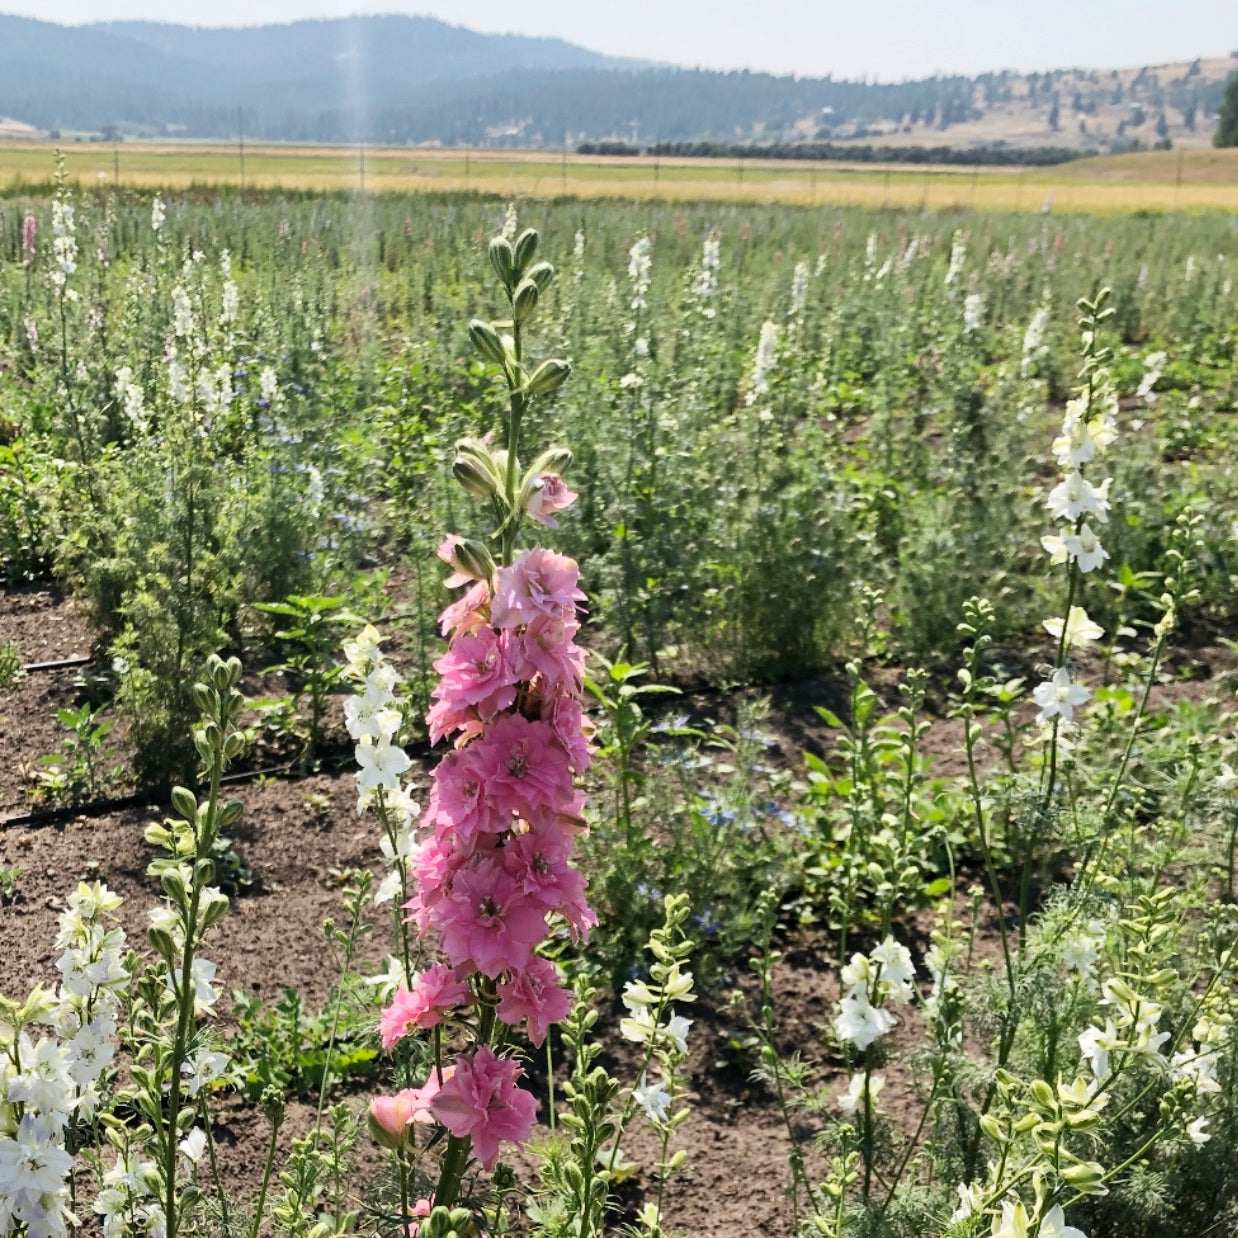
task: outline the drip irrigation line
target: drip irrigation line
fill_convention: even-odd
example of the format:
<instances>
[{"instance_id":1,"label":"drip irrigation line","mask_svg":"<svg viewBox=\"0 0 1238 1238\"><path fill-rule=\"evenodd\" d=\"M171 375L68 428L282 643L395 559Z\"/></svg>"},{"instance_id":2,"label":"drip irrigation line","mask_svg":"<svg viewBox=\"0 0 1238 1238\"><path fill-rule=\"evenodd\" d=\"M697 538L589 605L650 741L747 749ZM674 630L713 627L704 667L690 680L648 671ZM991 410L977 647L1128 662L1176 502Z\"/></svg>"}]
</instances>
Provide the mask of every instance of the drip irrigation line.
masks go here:
<instances>
[{"instance_id":1,"label":"drip irrigation line","mask_svg":"<svg viewBox=\"0 0 1238 1238\"><path fill-rule=\"evenodd\" d=\"M68 669L89 665L93 660L90 656L73 655L67 658L26 664L21 667L22 672L27 674Z\"/></svg>"},{"instance_id":2,"label":"drip irrigation line","mask_svg":"<svg viewBox=\"0 0 1238 1238\"><path fill-rule=\"evenodd\" d=\"M75 819L91 819L131 808L171 808L169 801L146 793L135 793L125 796L104 798L83 803L35 810L0 820L0 832L12 828L36 828ZM347 758L340 757L322 764L315 770L300 769L291 763L251 770L245 770L225 775L221 779L221 785L242 785L264 778L278 778L296 782L320 774L337 774L352 763L351 752ZM199 785L194 788L195 792L205 791L206 787Z\"/></svg>"}]
</instances>

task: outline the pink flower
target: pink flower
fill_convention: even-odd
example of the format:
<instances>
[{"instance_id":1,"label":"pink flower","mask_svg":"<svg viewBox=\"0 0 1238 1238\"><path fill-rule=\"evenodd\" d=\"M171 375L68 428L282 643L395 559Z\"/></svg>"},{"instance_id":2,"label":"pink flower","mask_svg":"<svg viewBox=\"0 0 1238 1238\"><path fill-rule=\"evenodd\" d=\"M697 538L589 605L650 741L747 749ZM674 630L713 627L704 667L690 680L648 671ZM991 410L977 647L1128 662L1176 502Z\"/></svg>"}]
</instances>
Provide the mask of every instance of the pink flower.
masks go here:
<instances>
[{"instance_id":1,"label":"pink flower","mask_svg":"<svg viewBox=\"0 0 1238 1238\"><path fill-rule=\"evenodd\" d=\"M541 674L545 687L558 692L573 694L579 692L584 676L584 652L573 641L580 626L573 616L566 619L553 615L538 615L528 624L521 643L522 652L531 667Z\"/></svg>"},{"instance_id":2,"label":"pink flower","mask_svg":"<svg viewBox=\"0 0 1238 1238\"><path fill-rule=\"evenodd\" d=\"M434 700L447 702L457 708L475 707L479 716L486 721L499 711L509 708L515 702L517 677L508 654L509 633L500 634L486 624L473 633L457 635L446 655L433 664L441 679L433 692Z\"/></svg>"},{"instance_id":3,"label":"pink flower","mask_svg":"<svg viewBox=\"0 0 1238 1238\"><path fill-rule=\"evenodd\" d=\"M414 1028L429 1029L439 1024L449 1012L469 999L467 987L457 980L452 969L442 964L435 964L426 971L415 975L411 989L399 988L380 1020L380 1033L384 1050L389 1051Z\"/></svg>"},{"instance_id":4,"label":"pink flower","mask_svg":"<svg viewBox=\"0 0 1238 1238\"><path fill-rule=\"evenodd\" d=\"M552 528L557 527L557 521L553 519L552 513L569 507L579 496L570 490L559 475L554 473L542 473L538 479L537 485L527 502L526 509L530 517L542 524Z\"/></svg>"},{"instance_id":5,"label":"pink flower","mask_svg":"<svg viewBox=\"0 0 1238 1238\"><path fill-rule=\"evenodd\" d=\"M487 1172L493 1170L497 1161L500 1140L521 1144L529 1138L535 1120L536 1100L515 1085L523 1072L515 1060L498 1058L487 1046L481 1046L472 1057L458 1057L453 1077L444 1083L433 1102L433 1113L454 1137L471 1137L474 1154Z\"/></svg>"},{"instance_id":6,"label":"pink flower","mask_svg":"<svg viewBox=\"0 0 1238 1238\"><path fill-rule=\"evenodd\" d=\"M471 967L493 980L506 970L518 970L529 965L534 946L545 936L545 905L525 894L515 879L496 862L483 855L455 876L449 894L431 909L431 921L440 931L442 949L452 964L458 968Z\"/></svg>"},{"instance_id":7,"label":"pink flower","mask_svg":"<svg viewBox=\"0 0 1238 1238\"><path fill-rule=\"evenodd\" d=\"M429 926L432 910L449 892L452 880L465 861L450 836L445 838L435 833L416 846L411 859L410 870L414 879L415 893L403 907L409 914L407 919L417 924L423 934Z\"/></svg>"},{"instance_id":8,"label":"pink flower","mask_svg":"<svg viewBox=\"0 0 1238 1238\"><path fill-rule=\"evenodd\" d=\"M542 718L550 722L556 738L567 754L572 768L578 773L583 773L591 763L589 739L593 732L592 724L586 719L579 701L567 696L562 696L542 705Z\"/></svg>"},{"instance_id":9,"label":"pink flower","mask_svg":"<svg viewBox=\"0 0 1238 1238\"><path fill-rule=\"evenodd\" d=\"M579 570L574 560L541 547L535 547L522 553L511 566L498 568L494 598L491 602L491 618L496 627L511 628L527 624L539 615L552 615L562 618L574 617L577 602L586 598L577 586Z\"/></svg>"},{"instance_id":10,"label":"pink flower","mask_svg":"<svg viewBox=\"0 0 1238 1238\"><path fill-rule=\"evenodd\" d=\"M420 1198L412 1206L408 1215L418 1218L428 1218L431 1214L433 1206L431 1198ZM409 1221L406 1227L406 1238L418 1238L420 1231L420 1225L415 1221Z\"/></svg>"},{"instance_id":11,"label":"pink flower","mask_svg":"<svg viewBox=\"0 0 1238 1238\"><path fill-rule=\"evenodd\" d=\"M498 1018L512 1026L526 1019L528 1039L536 1047L541 1047L550 1025L566 1018L573 1004L573 995L562 985L560 975L552 962L535 956L527 968L513 974L510 980L498 983L497 990L499 997Z\"/></svg>"},{"instance_id":12,"label":"pink flower","mask_svg":"<svg viewBox=\"0 0 1238 1238\"><path fill-rule=\"evenodd\" d=\"M23 258L23 266L27 266L32 262L35 255L35 245L37 233L37 220L33 213L27 213L24 220L22 248Z\"/></svg>"},{"instance_id":13,"label":"pink flower","mask_svg":"<svg viewBox=\"0 0 1238 1238\"><path fill-rule=\"evenodd\" d=\"M383 1146L396 1151L407 1138L407 1127L414 1123L431 1124L436 1120L430 1105L444 1082L449 1080L454 1072L454 1068L449 1068L440 1080L434 1071L423 1088L405 1089L393 1096L377 1096L370 1102L368 1123L372 1136Z\"/></svg>"},{"instance_id":14,"label":"pink flower","mask_svg":"<svg viewBox=\"0 0 1238 1238\"><path fill-rule=\"evenodd\" d=\"M464 632L474 631L486 622L485 608L490 599L490 591L486 582L478 582L456 601L444 609L439 616L441 633L445 636L453 631Z\"/></svg>"},{"instance_id":15,"label":"pink flower","mask_svg":"<svg viewBox=\"0 0 1238 1238\"><path fill-rule=\"evenodd\" d=\"M484 750L480 741L446 754L434 772L434 784L426 814L427 823L443 828L454 836L456 846L464 856L471 855L480 834L500 832L510 826L512 817L510 806L504 814L490 798Z\"/></svg>"},{"instance_id":16,"label":"pink flower","mask_svg":"<svg viewBox=\"0 0 1238 1238\"><path fill-rule=\"evenodd\" d=\"M475 767L487 800L501 817L508 819L513 815L527 817L572 798L574 790L567 754L556 740L553 727L541 721L531 721L517 712L499 717L468 750L475 755Z\"/></svg>"}]
</instances>

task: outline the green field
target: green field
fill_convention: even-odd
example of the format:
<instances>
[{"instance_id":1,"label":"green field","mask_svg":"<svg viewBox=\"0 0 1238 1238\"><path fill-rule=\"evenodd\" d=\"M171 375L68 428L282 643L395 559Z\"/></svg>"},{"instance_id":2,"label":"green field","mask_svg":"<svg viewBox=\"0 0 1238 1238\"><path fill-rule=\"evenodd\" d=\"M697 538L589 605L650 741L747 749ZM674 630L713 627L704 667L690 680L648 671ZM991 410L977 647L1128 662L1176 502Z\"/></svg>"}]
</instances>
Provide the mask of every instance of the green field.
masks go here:
<instances>
[{"instance_id":1,"label":"green field","mask_svg":"<svg viewBox=\"0 0 1238 1238\"><path fill-rule=\"evenodd\" d=\"M1049 168L982 168L637 157L602 158L548 153L308 146L227 146L211 144L71 144L65 148L67 174L79 183L103 182L147 188L228 185L267 189L399 191L472 191L509 196L691 200L840 204L909 208L1096 211L1238 209L1238 151L1152 152L1095 158ZM53 167L53 146L29 142L0 145L0 186L47 181Z\"/></svg>"}]
</instances>

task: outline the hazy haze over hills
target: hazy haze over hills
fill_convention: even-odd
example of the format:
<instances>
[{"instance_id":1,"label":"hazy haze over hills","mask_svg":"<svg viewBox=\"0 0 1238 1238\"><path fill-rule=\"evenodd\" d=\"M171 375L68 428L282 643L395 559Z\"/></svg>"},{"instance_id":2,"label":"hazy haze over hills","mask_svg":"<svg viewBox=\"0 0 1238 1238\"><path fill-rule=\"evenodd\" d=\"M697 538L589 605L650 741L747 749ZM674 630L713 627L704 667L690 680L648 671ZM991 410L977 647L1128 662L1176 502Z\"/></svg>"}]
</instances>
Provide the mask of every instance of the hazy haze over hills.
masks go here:
<instances>
[{"instance_id":1,"label":"hazy haze over hills","mask_svg":"<svg viewBox=\"0 0 1238 1238\"><path fill-rule=\"evenodd\" d=\"M1111 147L1137 140L1206 143L1226 77L1238 67L1229 57L1125 71L1082 70L1026 75L1007 73L929 78L917 82L877 83L668 68L608 57L557 39L481 34L425 17L363 17L233 29L122 21L72 27L0 15L0 113L42 131L116 132L122 136L233 138L240 120L248 137L281 140L548 146L617 137L639 142L715 139L730 141L806 140Z\"/></svg>"}]
</instances>

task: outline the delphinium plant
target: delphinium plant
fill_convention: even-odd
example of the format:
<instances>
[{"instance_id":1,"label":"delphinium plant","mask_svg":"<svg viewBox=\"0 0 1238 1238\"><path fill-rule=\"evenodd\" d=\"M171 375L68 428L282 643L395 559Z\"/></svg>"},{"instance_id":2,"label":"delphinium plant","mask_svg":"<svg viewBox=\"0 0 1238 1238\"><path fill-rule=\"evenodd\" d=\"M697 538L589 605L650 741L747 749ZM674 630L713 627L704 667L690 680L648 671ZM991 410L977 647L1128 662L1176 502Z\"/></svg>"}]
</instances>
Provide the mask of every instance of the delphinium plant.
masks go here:
<instances>
[{"instance_id":1,"label":"delphinium plant","mask_svg":"<svg viewBox=\"0 0 1238 1238\"><path fill-rule=\"evenodd\" d=\"M574 562L539 545L521 548L521 533L529 520L546 525L575 498L560 476L570 457L562 448L545 450L526 466L519 459L534 402L560 388L570 371L562 360L528 364L525 335L554 268L537 260L538 234L528 229L512 241L500 236L490 243L490 259L511 310L507 321L471 323L470 334L481 355L501 370L510 401L501 448L481 439L461 441L454 472L468 494L486 504L493 521L489 542L449 536L439 552L453 570L447 585L468 589L441 617L450 648L434 665L440 676L426 720L432 742L452 741L435 770L419 839L409 855L407 913L419 942L432 933L442 957L398 987L381 1021L388 1047L417 1032L433 1033L431 1067L424 1084L372 1105L374 1124L397 1155L402 1213L411 1219L416 1198L428 1232L436 1232L463 1199L484 1200L466 1185L471 1164L495 1172L502 1142L525 1143L532 1129L538 1102L519 1082L525 1073L512 1043L519 1026L537 1048L574 1001L556 965L541 953L557 922L575 937L585 937L596 920L585 898L583 876L571 864L574 836L583 828L585 800L574 781L591 760L580 700L584 655L575 642L581 594ZM395 792L405 762L380 760L380 746L389 743L396 728L377 714L357 747L374 792ZM440 1157L433 1154L434 1129L447 1134Z\"/></svg>"}]
</instances>

